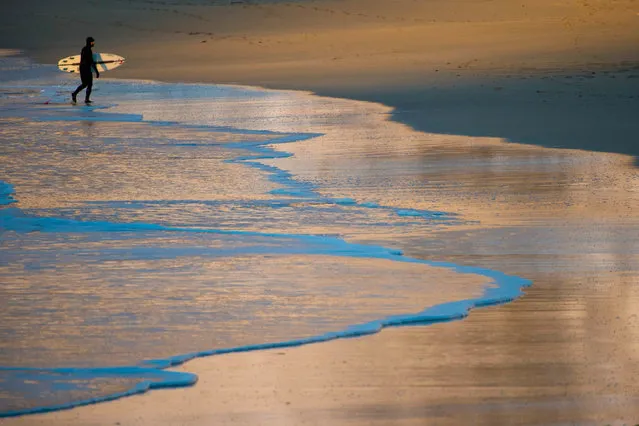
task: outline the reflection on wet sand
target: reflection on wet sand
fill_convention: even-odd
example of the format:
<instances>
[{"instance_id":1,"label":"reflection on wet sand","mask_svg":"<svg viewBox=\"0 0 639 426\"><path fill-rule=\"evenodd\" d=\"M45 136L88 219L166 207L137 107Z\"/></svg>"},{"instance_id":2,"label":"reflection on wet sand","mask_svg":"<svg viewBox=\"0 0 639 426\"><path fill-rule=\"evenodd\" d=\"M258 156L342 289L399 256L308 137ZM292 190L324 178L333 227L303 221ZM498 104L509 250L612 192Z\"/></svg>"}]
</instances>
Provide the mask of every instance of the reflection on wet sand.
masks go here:
<instances>
[{"instance_id":1,"label":"reflection on wet sand","mask_svg":"<svg viewBox=\"0 0 639 426\"><path fill-rule=\"evenodd\" d=\"M97 425L120 422L123 412L138 417L137 424L166 424L172 421L196 424L300 424L514 424L578 422L629 423L639 421L638 376L639 323L636 312L639 307L639 231L636 212L639 205L639 182L632 158L620 155L549 149L510 143L497 139L421 133L384 119L391 110L381 106L300 95L279 97L238 110L229 102L194 101L162 108L153 102L126 102L117 111L142 113L148 120L161 119L200 124L212 121L223 127L246 123L250 127L274 131L320 133L324 135L292 144L278 144L277 149L294 153L293 157L260 161L289 171L296 180L313 184L320 196L338 199L345 197L392 207L461 213L460 222L434 224L393 222L393 231L379 224L389 219L374 208L350 225L345 215L337 223L319 213L305 221L297 218L298 210L272 210L268 222L240 221L241 214L226 223L256 229L266 225L282 231L294 216L309 229L323 229L345 236L347 240L401 248L409 256L488 267L535 281L524 298L508 305L478 310L462 322L389 330L375 336L287 350L277 350L200 359L181 368L198 374L201 382L194 388L152 393L148 395L46 416L18 419L15 424L62 423L90 419ZM126 217L159 218L168 211L123 208L117 204L95 204L96 215L118 211ZM201 217L188 217L190 205L170 210L169 220L196 224L211 211L204 207ZM289 278L306 269L304 262L297 258L287 265ZM320 264L320 276L336 267ZM258 194L271 188L270 182L254 190ZM335 270L341 274L354 266L349 263ZM365 217L373 226L359 226ZM378 278L379 271L368 271L370 277ZM323 306L310 299L310 307Z\"/></svg>"},{"instance_id":2,"label":"reflection on wet sand","mask_svg":"<svg viewBox=\"0 0 639 426\"><path fill-rule=\"evenodd\" d=\"M460 212L464 220L462 225L388 235L347 233L351 240L394 244L413 256L485 266L532 279L535 284L524 298L506 306L477 311L460 323L388 331L378 336L351 342L338 342L286 352L285 360L274 356L264 360L249 356L242 360L203 360L191 370L201 373L210 369L255 362L267 365L273 376L257 385L259 393L273 386L287 397L260 395L230 409L221 407L216 418L249 424L257 419L274 424L284 421L324 424L423 424L426 418L438 424L515 424L576 422L639 423L639 387L636 383L639 342L639 290L639 177L633 158L622 155L542 148L505 142L495 138L474 138L417 133L399 124L375 121L376 112L372 106L365 125L356 128L304 127L309 131L323 131L324 137L278 148L294 153L292 158L269 161L318 186L323 195L370 200L386 205ZM257 375L258 367L229 376L224 383L242 390L254 389L245 382ZM289 376L298 367L305 384L283 383L273 377ZM233 392L208 390L210 396L232 399ZM292 405L284 409L264 409L287 399ZM282 132L298 129L288 121L276 128Z\"/></svg>"},{"instance_id":3,"label":"reflection on wet sand","mask_svg":"<svg viewBox=\"0 0 639 426\"><path fill-rule=\"evenodd\" d=\"M422 327L410 327L388 330L373 336L285 350L276 350L191 361L180 370L197 372L200 381L194 388L165 391L77 410L77 414L61 412L49 417L33 417L28 425L61 424L79 419L95 421L91 424L112 424L124 418L136 418L131 424L178 424L184 421L191 425L222 424L245 425L263 424L412 425L434 424L438 425L587 424L636 424L639 417L638 353L639 339L637 313L637 257L596 262L585 272L573 268L574 256L494 255L454 257L461 262L487 262L530 274L536 282L523 298L507 305L475 311L465 321Z\"/></svg>"},{"instance_id":4,"label":"reflection on wet sand","mask_svg":"<svg viewBox=\"0 0 639 426\"><path fill-rule=\"evenodd\" d=\"M110 398L148 373L165 386L176 386L174 381L162 381L158 371L130 371L129 367L143 365L145 369L174 365L203 352L284 346L378 331L393 314L408 317L436 304L483 297L489 290L511 281L509 292L494 291L486 297L509 300L529 281L469 269L457 270L455 265L436 265L402 257L397 250L346 243L340 237L349 228L363 235L392 235L396 227L408 233L455 221L455 215L442 212L403 211L342 199L324 198L277 168L263 168L258 158L283 155L263 145L267 142L293 142L320 135L304 133L278 133L227 126L207 126L195 112L189 123L181 114L198 111L190 103L215 105L233 118L256 110L244 107L241 98L248 91L235 88L236 96L216 102L206 98L198 103L186 95L164 102L121 102L139 111L131 114L104 113L99 109L30 102L23 96L21 108L2 112L2 168L13 203L0 210L1 302L0 384L3 392L0 416L25 414L25 410L57 409L95 398ZM309 95L274 95L252 125L264 125L280 116L291 118L281 106L305 105ZM464 314L468 304L442 310L438 318ZM154 121L144 120L145 106L159 109L161 117ZM151 85L150 95L189 88ZM322 122L308 101L307 122ZM129 92L127 85L102 83L104 88ZM110 367L109 372L94 370L90 367Z\"/></svg>"},{"instance_id":5,"label":"reflection on wet sand","mask_svg":"<svg viewBox=\"0 0 639 426\"><path fill-rule=\"evenodd\" d=\"M437 228L422 236L395 235L392 241L412 256L485 266L532 279L534 284L524 298L508 305L475 312L463 322L420 328L394 330L361 342L338 343L317 349L313 356L327 356L313 365L323 372L337 368L334 378L344 374L354 375L348 383L369 382L356 391L357 397L336 391L337 383L318 385L340 401L340 413L315 406L306 408L332 424L369 423L422 424L425 419L444 424L525 424L565 422L639 422L639 387L635 379L639 372L639 289L639 174L630 156L544 148L508 143L495 139L408 133L400 125L388 124L377 127L380 142L372 143L364 138L333 138L327 149L321 149L316 168L293 157L278 164L316 183L334 197L346 192L357 198L376 199L380 204L409 206L460 212L466 221L459 227ZM361 362L349 363L351 354L367 354L375 348L378 352ZM297 154L311 148L304 142L289 149ZM347 370L338 367L342 358L349 366ZM304 417L310 413L303 408L296 413Z\"/></svg>"}]
</instances>

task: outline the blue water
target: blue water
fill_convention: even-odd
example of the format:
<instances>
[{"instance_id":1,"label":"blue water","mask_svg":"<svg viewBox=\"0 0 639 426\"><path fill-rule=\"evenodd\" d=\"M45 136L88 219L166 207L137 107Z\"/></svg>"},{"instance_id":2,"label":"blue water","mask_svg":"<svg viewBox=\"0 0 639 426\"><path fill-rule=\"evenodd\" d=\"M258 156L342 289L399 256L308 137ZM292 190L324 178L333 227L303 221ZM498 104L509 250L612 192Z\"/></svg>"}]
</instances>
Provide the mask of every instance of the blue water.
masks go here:
<instances>
[{"instance_id":1,"label":"blue water","mask_svg":"<svg viewBox=\"0 0 639 426\"><path fill-rule=\"evenodd\" d=\"M0 60L0 163L0 305L0 365L0 417L62 409L121 397L161 387L194 385L197 376L165 370L197 357L295 346L375 333L386 327L447 321L463 318L473 308L507 302L519 296L527 280L482 268L412 258L401 253L402 238L428 235L432 228L464 226L464 218L456 213L423 209L410 205L383 205L371 189L371 198L327 194L321 183L295 175L276 163L292 157L285 147L303 143L325 146L333 137L358 128L373 114L359 103L345 104L301 94L236 87L100 80L94 95L97 106L70 106L67 98L76 81L18 56Z\"/></svg>"}]
</instances>

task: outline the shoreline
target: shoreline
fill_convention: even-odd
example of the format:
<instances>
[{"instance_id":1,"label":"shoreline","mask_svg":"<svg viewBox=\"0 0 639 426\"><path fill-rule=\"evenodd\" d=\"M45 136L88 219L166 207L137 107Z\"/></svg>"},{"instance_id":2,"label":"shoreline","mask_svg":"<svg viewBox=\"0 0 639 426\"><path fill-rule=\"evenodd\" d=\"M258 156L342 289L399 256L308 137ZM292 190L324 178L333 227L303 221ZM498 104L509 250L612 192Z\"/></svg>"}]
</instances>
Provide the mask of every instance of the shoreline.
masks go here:
<instances>
[{"instance_id":1,"label":"shoreline","mask_svg":"<svg viewBox=\"0 0 639 426\"><path fill-rule=\"evenodd\" d=\"M227 5L195 0L186 4L163 5L134 0L127 5L120 1L113 10L103 5L88 6L79 0L68 0L69 15L61 16L56 7L30 5L36 0L14 1L0 21L0 38L6 46L22 49L39 62L52 63L80 48L84 32L97 37L96 51L116 52L127 58L125 65L109 73L115 78L131 78L171 82L246 85L269 89L310 91L319 95L380 103L395 109L394 119L419 131L480 137L500 137L509 141L542 146L619 153L639 157L639 149L627 135L639 135L633 112L639 109L639 32L635 31L639 20L639 10L632 0L618 0L613 3L540 0L478 2L467 0L416 2L408 0L393 1L333 0L286 2L258 0ZM598 123L584 118L597 115ZM32 35L33 26L42 27Z\"/></svg>"},{"instance_id":2,"label":"shoreline","mask_svg":"<svg viewBox=\"0 0 639 426\"><path fill-rule=\"evenodd\" d=\"M529 72L493 76L469 71L470 77L457 78L458 72L438 75L428 84L405 87L359 88L319 88L312 85L261 85L248 82L220 83L195 77L180 79L169 77L162 79L145 78L137 71L119 77L118 71L110 71L111 79L126 81L133 80L196 85L205 84L274 91L307 93L334 98L376 103L392 109L391 119L421 132L482 137L498 137L513 143L551 148L622 154L632 156L639 167L639 145L626 135L639 134L639 128L634 119L634 111L639 109L639 63L630 62L624 65L603 66L597 71L583 70L572 72L566 70L547 72L536 70ZM527 101L520 103L511 102L512 97L521 97ZM513 124L498 120L507 114ZM592 115L599 117L596 122L583 119ZM614 108L618 112L613 116L606 112ZM562 129L560 133L553 132L558 128Z\"/></svg>"},{"instance_id":3,"label":"shoreline","mask_svg":"<svg viewBox=\"0 0 639 426\"><path fill-rule=\"evenodd\" d=\"M127 71L127 62L119 69L109 72L109 78L120 80L156 81L161 83L206 84L308 93L334 98L376 103L392 109L392 119L416 130L428 133L453 134L477 137L499 137L511 142L551 148L579 149L589 151L616 153L633 156L639 166L639 147L628 135L639 135L639 128L633 114L639 107L639 61L620 64L601 64L596 68L570 70L553 67L549 70L537 69L511 72L451 71L433 74L427 83L376 87L368 82L362 87L317 86L305 83L290 84L255 81L251 79L234 82L218 82L196 75L186 74L187 78L179 78L173 74L150 76L139 70ZM588 116L598 116L598 121L584 120ZM523 102L511 102L515 98L521 98ZM616 110L615 116L607 113L612 109ZM499 119L509 115L509 122ZM561 128L560 134L553 130Z\"/></svg>"}]
</instances>

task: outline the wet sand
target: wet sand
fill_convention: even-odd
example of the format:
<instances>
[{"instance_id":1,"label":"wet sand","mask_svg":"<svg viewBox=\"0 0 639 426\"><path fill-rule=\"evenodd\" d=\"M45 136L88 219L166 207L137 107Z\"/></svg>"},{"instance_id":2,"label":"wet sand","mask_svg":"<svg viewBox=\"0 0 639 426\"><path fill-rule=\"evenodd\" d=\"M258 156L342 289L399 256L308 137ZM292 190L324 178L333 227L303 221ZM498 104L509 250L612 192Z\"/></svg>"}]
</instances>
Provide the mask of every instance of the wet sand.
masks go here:
<instances>
[{"instance_id":1,"label":"wet sand","mask_svg":"<svg viewBox=\"0 0 639 426\"><path fill-rule=\"evenodd\" d=\"M381 102L396 108L394 118L420 131L478 136L472 145L429 146L427 137L414 142L421 150L398 151L396 144L362 152L338 141L309 160L304 143L296 145L297 157L277 163L304 179L318 179L337 196L342 187L329 185L337 174L342 183L354 175L371 185L360 185L360 190L392 184L386 202L459 212L478 223L466 228L400 241L407 255L489 267L530 279L535 283L523 298L507 305L474 311L467 319L453 323L388 330L374 336L291 349L231 355L191 361L180 369L198 374L200 382L192 388L156 391L127 399L57 413L0 421L4 424L162 425L252 424L639 424L639 318L636 310L639 305L639 182L635 157L543 148L550 146L637 155L639 97L636 54L638 9L634 2L531 2L491 8L437 7L413 18L429 21L405 23L414 12L406 1L398 5L352 1L241 5L227 9L135 2L116 11L106 27L78 19L72 32L59 20L9 7L20 19L13 21L16 38L3 31L1 40L31 52L45 62L67 55L79 31L90 31L102 44L132 59L112 76L154 78L173 81L237 82L284 88L302 88L326 94ZM21 38L27 17L51 23L40 34L55 32L61 37ZM170 66L148 70L158 52L172 52L181 59ZM366 163L354 168L348 151L368 155ZM538 146L526 146L482 139L484 135ZM143 27L134 14L150 18ZM118 21L121 33L109 37ZM123 13L132 4L136 12ZM71 11L80 3L69 1ZM385 174L378 171L390 162Z\"/></svg>"},{"instance_id":2,"label":"wet sand","mask_svg":"<svg viewBox=\"0 0 639 426\"><path fill-rule=\"evenodd\" d=\"M508 306L475 313L463 323L391 330L369 338L337 342L283 351L269 351L192 361L185 369L198 372L200 382L193 388L169 390L55 414L21 419L6 424L161 425L252 424L451 424L635 424L637 417L636 353L636 345L612 341L609 331L628 337L633 318L610 311L597 314L586 320L592 326L580 327L584 312L598 308L596 291L587 296L570 293L550 303L546 292L556 293L552 281L547 287L538 286L523 299ZM620 302L607 302L607 309L622 307ZM562 313L562 327L558 330L557 311Z\"/></svg>"},{"instance_id":3,"label":"wet sand","mask_svg":"<svg viewBox=\"0 0 639 426\"><path fill-rule=\"evenodd\" d=\"M639 320L635 309L639 302L637 225L579 226L563 224L554 229L516 226L491 230L466 231L429 238L437 246L408 251L426 257L487 266L533 278L534 284L523 298L507 305L474 311L463 321L437 325L386 330L377 335L286 350L274 350L201 359L187 363L180 370L198 373L199 381L193 388L155 391L141 396L56 413L11 420L6 424L81 424L85 425L326 424L635 424L639 416L638 355L639 343Z\"/></svg>"},{"instance_id":4,"label":"wet sand","mask_svg":"<svg viewBox=\"0 0 639 426\"><path fill-rule=\"evenodd\" d=\"M192 388L155 391L126 399L49 414L6 420L6 424L156 425L263 424L635 424L639 418L638 354L639 344L638 293L639 271L638 175L632 156L512 144L496 138L467 138L420 133L398 123L371 119L364 130L352 129L353 133L327 132L319 144L308 141L280 147L296 155L287 159L267 160L306 181L316 182L325 196L354 195L356 199L379 199L382 204L460 212L468 223L434 230L423 235L386 235L345 234L346 240L400 247L410 256L487 267L534 280L524 297L508 305L477 310L461 322L386 330L378 335L283 350L272 350L191 360L179 369L196 373L200 381ZM380 137L375 145L363 136L367 131ZM298 124L314 132L310 124Z\"/></svg>"}]
</instances>

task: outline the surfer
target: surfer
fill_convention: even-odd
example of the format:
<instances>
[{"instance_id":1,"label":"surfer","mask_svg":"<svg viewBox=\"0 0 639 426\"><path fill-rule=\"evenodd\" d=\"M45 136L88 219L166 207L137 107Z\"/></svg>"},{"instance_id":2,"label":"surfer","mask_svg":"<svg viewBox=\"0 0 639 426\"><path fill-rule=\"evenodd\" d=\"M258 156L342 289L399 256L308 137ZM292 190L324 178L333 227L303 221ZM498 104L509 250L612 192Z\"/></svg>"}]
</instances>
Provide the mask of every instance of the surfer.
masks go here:
<instances>
[{"instance_id":1,"label":"surfer","mask_svg":"<svg viewBox=\"0 0 639 426\"><path fill-rule=\"evenodd\" d=\"M95 44L94 38L87 36L86 45L82 48L79 69L81 80L81 84L72 94L72 99L73 103L77 103L77 96L80 91L86 88L85 104L91 104L90 96L91 94L93 82L93 70L96 74L96 78L99 78L100 74L94 61L93 56L92 48Z\"/></svg>"}]
</instances>

